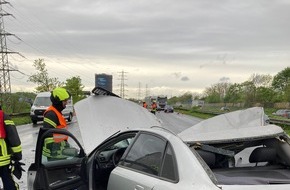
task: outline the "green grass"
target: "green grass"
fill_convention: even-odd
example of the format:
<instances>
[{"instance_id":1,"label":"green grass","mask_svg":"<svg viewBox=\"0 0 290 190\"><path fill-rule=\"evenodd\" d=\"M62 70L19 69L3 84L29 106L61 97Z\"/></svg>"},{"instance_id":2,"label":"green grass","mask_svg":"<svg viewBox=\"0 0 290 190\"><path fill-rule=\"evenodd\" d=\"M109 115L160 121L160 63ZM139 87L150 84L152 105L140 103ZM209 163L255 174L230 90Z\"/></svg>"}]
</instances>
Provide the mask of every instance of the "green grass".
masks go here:
<instances>
[{"instance_id":1,"label":"green grass","mask_svg":"<svg viewBox=\"0 0 290 190\"><path fill-rule=\"evenodd\" d=\"M215 116L211 114L201 113L194 110L177 109L174 110L180 113L196 117L203 119L207 119L212 117Z\"/></svg>"},{"instance_id":2,"label":"green grass","mask_svg":"<svg viewBox=\"0 0 290 190\"><path fill-rule=\"evenodd\" d=\"M15 116L11 117L12 121L14 121L14 122L16 126L21 125L32 123L30 117L31 116Z\"/></svg>"}]
</instances>

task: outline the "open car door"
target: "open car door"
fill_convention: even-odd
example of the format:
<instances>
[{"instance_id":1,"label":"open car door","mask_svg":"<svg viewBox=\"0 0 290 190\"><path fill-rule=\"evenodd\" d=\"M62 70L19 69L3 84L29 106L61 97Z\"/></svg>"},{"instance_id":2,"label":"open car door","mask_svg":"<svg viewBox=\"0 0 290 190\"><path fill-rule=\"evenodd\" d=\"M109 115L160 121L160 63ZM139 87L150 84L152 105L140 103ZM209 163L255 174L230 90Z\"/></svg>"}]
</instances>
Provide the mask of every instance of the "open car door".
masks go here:
<instances>
[{"instance_id":1,"label":"open car door","mask_svg":"<svg viewBox=\"0 0 290 190\"><path fill-rule=\"evenodd\" d=\"M78 189L79 190L86 189L84 165L86 158L84 151L80 143L69 131L61 129L48 129L40 128L37 143L34 163L32 163L28 170L28 189L31 190L39 189L60 190ZM52 139L54 134L67 136L69 140L58 142L48 143Z\"/></svg>"}]
</instances>

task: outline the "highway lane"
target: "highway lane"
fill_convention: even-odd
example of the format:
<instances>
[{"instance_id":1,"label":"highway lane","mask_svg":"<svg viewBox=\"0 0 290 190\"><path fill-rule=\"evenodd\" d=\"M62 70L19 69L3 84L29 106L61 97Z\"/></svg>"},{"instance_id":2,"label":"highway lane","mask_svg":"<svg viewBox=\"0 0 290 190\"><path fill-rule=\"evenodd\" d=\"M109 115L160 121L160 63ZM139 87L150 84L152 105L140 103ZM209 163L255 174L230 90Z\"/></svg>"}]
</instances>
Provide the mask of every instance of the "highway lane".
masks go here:
<instances>
[{"instance_id":1,"label":"highway lane","mask_svg":"<svg viewBox=\"0 0 290 190\"><path fill-rule=\"evenodd\" d=\"M39 128L43 125L40 121L37 125L28 124L26 125L16 126L22 143L23 155L23 159L22 161L26 164L23 168L27 171L29 166L33 162L35 153L35 149ZM161 111L156 113L157 118L159 119L162 126L174 132L174 133L178 133L183 130L201 121L201 119L195 118L187 115L175 113L165 113ZM82 144L82 141L76 117L74 117L72 122L70 122L68 126L68 130L76 136ZM16 180L19 184L21 190L27 190L27 174L28 173L24 172L21 180Z\"/></svg>"},{"instance_id":2,"label":"highway lane","mask_svg":"<svg viewBox=\"0 0 290 190\"><path fill-rule=\"evenodd\" d=\"M201 119L190 116L175 112L173 113L166 113L162 111L156 113L157 118L160 120L162 126L170 130L176 134L177 134L186 129L196 124L201 121Z\"/></svg>"}]
</instances>

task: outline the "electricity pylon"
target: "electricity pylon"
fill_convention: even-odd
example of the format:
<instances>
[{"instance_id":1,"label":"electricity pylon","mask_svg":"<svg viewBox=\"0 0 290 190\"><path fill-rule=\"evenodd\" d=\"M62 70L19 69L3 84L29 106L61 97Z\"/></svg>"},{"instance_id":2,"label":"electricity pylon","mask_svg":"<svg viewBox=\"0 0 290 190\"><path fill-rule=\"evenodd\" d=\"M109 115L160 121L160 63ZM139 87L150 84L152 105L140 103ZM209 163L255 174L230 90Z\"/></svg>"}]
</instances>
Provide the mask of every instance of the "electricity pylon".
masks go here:
<instances>
[{"instance_id":1,"label":"electricity pylon","mask_svg":"<svg viewBox=\"0 0 290 190\"><path fill-rule=\"evenodd\" d=\"M121 98L125 98L126 97L125 90L125 86L128 86L125 84L125 80L127 80L126 75L124 74L128 73L123 71L118 73L120 73L119 77L120 76L119 80L121 80L120 89L120 96Z\"/></svg>"},{"instance_id":2,"label":"electricity pylon","mask_svg":"<svg viewBox=\"0 0 290 190\"><path fill-rule=\"evenodd\" d=\"M13 16L2 9L2 5L5 4L10 4L4 0L0 0L0 41L1 45L0 50L1 57L0 64L0 96L1 100L0 101L1 105L5 104L5 107L8 112L12 110L10 109L11 105L11 101L10 97L11 91L10 74L9 72L11 71L9 67L8 56L8 54L14 53L18 52L14 52L8 51L6 41L6 36L14 34L7 33L5 30L4 25L4 16Z\"/></svg>"}]
</instances>

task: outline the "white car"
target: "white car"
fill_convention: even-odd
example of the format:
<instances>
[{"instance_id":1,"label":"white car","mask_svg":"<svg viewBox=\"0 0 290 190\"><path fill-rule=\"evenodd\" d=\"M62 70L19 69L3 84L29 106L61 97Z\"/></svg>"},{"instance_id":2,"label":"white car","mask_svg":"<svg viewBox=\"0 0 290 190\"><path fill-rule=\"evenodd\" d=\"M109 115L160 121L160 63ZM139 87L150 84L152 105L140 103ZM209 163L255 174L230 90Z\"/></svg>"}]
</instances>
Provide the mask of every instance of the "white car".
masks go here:
<instances>
[{"instance_id":1,"label":"white car","mask_svg":"<svg viewBox=\"0 0 290 190\"><path fill-rule=\"evenodd\" d=\"M38 93L31 107L30 112L30 117L33 124L37 124L38 121L43 121L43 117L44 113L47 109L52 103L50 99L51 93L52 92L42 92ZM67 102L66 108L63 110L62 111L63 116L65 117L68 122L72 121L73 115L74 113L73 100L71 96L70 98Z\"/></svg>"},{"instance_id":2,"label":"white car","mask_svg":"<svg viewBox=\"0 0 290 190\"><path fill-rule=\"evenodd\" d=\"M199 189L212 190L267 190L290 190L290 139L281 128L275 125L265 125L263 108L256 107L241 111L232 112L214 117L203 121L177 135L161 127L157 118L137 104L106 93L103 95L93 95L75 104L76 112L82 138L81 144L69 131L53 129L44 131L41 127L37 143L35 160L28 169L28 189L50 189L57 190L74 189L83 190L87 189L100 190L193 190ZM71 136L68 141L70 146L61 152L67 158L60 160L49 161L42 153L45 138L53 133L60 133ZM90 153L85 155L85 151Z\"/></svg>"}]
</instances>

